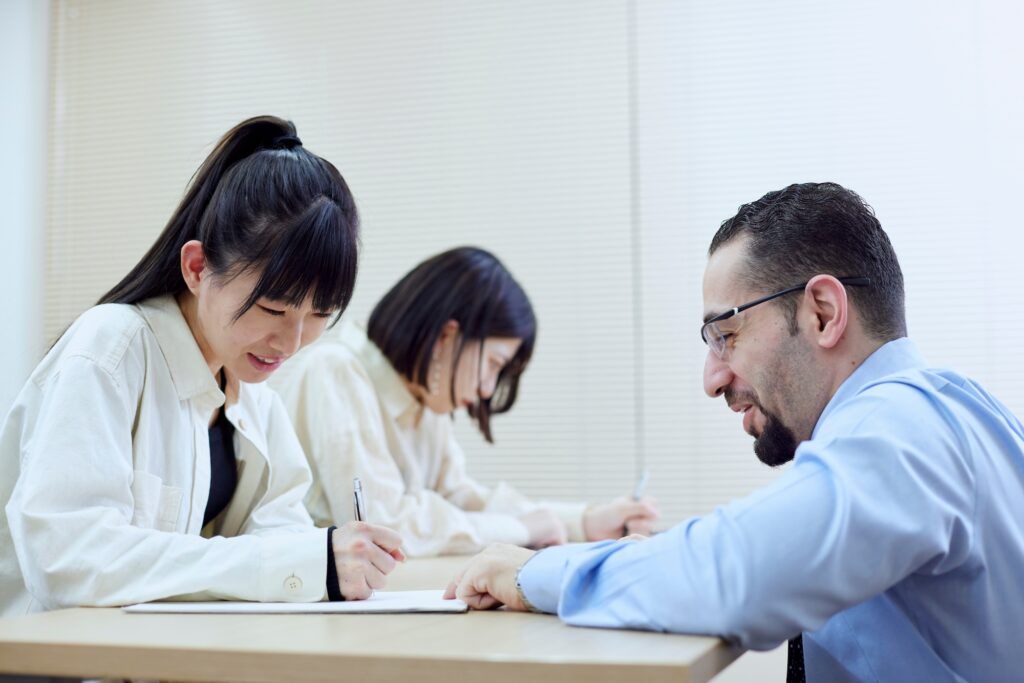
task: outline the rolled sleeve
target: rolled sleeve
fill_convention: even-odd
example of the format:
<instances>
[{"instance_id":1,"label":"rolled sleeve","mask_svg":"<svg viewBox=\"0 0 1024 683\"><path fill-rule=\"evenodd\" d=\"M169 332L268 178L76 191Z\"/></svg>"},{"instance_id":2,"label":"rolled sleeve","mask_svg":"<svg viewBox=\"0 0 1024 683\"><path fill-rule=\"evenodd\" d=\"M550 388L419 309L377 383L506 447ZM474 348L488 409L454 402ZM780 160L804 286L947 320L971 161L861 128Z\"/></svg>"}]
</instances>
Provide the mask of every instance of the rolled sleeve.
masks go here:
<instances>
[{"instance_id":1,"label":"rolled sleeve","mask_svg":"<svg viewBox=\"0 0 1024 683\"><path fill-rule=\"evenodd\" d=\"M477 536L480 540L481 545L492 543L506 543L515 545L524 546L529 542L529 533L525 525L516 518L505 515L486 513L471 513L464 513L474 529Z\"/></svg>"},{"instance_id":2,"label":"rolled sleeve","mask_svg":"<svg viewBox=\"0 0 1024 683\"><path fill-rule=\"evenodd\" d=\"M584 529L583 518L587 507L587 503L565 502L542 502L540 506L549 508L561 519L567 530L569 542L583 542L587 540Z\"/></svg>"},{"instance_id":3,"label":"rolled sleeve","mask_svg":"<svg viewBox=\"0 0 1024 683\"><path fill-rule=\"evenodd\" d=\"M567 569L570 559L594 547L607 544L607 542L593 544L576 544L557 546L540 551L530 558L518 571L517 581L523 595L533 608L539 611L553 614L557 613Z\"/></svg>"}]
</instances>

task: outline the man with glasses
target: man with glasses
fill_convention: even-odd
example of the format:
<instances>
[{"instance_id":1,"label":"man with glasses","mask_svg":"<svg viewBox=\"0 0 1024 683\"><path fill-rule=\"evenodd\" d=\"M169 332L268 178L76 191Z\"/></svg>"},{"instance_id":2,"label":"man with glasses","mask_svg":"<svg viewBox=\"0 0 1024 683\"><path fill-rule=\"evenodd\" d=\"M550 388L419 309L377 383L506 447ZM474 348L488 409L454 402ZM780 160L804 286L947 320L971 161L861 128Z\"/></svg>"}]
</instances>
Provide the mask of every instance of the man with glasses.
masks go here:
<instances>
[{"instance_id":1,"label":"man with glasses","mask_svg":"<svg viewBox=\"0 0 1024 683\"><path fill-rule=\"evenodd\" d=\"M906 335L902 273L890 242L868 205L856 194L832 183L808 183L769 193L724 222L712 241L704 279L705 320L700 333L709 348L704 371L704 390L740 413L758 458L771 466L794 464L763 489L641 543L605 542L532 551L495 545L474 559L448 590L475 606L554 611L570 624L720 635L748 648L768 649L802 633L791 649L790 679L820 681L998 681L1019 678L1024 670L1022 578L1024 574L1024 427L1002 404L971 380L951 371L930 369Z\"/></svg>"}]
</instances>

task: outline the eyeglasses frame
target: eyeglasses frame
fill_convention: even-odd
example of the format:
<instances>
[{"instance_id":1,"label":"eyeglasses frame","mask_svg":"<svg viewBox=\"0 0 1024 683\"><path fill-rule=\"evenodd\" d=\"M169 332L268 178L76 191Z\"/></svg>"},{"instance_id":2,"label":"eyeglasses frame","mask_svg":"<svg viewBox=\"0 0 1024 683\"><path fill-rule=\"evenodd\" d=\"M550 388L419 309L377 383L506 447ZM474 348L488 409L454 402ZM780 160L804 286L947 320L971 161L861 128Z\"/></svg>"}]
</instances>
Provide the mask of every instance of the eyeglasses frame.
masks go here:
<instances>
[{"instance_id":1,"label":"eyeglasses frame","mask_svg":"<svg viewBox=\"0 0 1024 683\"><path fill-rule=\"evenodd\" d=\"M802 283L762 297L725 311L702 324L700 332L702 341L720 358L724 355L709 342L706 334L707 327L713 324L730 318L758 305L797 291L805 289L810 280ZM847 286L870 286L871 282L870 277L860 276L843 276L835 279Z\"/></svg>"}]
</instances>

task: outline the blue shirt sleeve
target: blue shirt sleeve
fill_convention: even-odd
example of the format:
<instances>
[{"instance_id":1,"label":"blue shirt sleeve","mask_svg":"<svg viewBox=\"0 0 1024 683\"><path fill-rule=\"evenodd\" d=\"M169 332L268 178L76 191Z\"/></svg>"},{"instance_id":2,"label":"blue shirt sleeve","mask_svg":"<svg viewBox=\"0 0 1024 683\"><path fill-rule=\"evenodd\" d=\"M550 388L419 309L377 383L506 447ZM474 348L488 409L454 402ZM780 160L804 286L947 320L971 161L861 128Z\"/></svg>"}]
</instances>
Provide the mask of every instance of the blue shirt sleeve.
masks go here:
<instances>
[{"instance_id":1,"label":"blue shirt sleeve","mask_svg":"<svg viewBox=\"0 0 1024 683\"><path fill-rule=\"evenodd\" d=\"M518 581L523 594L532 606L539 611L550 613L557 613L560 596L567 563L572 557L591 550L612 545L613 540L594 543L560 545L541 550L529 559L519 572Z\"/></svg>"},{"instance_id":2,"label":"blue shirt sleeve","mask_svg":"<svg viewBox=\"0 0 1024 683\"><path fill-rule=\"evenodd\" d=\"M828 427L800 446L794 465L773 483L702 518L694 518L643 542L614 542L550 549L538 554L522 568L519 579L525 595L539 610L556 611L569 624L717 635L754 649L769 649L801 631L815 629L839 611L881 593L910 574L944 571L964 560L971 541L971 520L974 503L972 473L961 439L924 393L905 385L885 385L867 390L831 414Z\"/></svg>"}]
</instances>

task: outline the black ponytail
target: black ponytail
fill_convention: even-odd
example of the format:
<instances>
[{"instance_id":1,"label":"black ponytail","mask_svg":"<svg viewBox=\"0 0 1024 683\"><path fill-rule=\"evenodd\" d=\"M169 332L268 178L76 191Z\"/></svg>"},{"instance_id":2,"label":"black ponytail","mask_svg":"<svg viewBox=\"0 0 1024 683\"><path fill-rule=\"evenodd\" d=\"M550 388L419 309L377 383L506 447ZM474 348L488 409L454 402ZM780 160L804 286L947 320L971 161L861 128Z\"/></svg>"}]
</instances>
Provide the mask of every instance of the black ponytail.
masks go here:
<instances>
[{"instance_id":1,"label":"black ponytail","mask_svg":"<svg viewBox=\"0 0 1024 683\"><path fill-rule=\"evenodd\" d=\"M262 297L300 305L311 291L315 310L342 312L351 299L357 270L358 216L352 194L335 166L304 149L292 123L276 117L264 116L245 120L228 132L198 169L186 193L158 239L131 271L97 302L133 304L162 294L176 294L186 289L180 267L180 252L186 241L199 240L203 245L208 267L218 276L231 278L245 272L260 272L256 288L235 316L240 316Z\"/></svg>"}]
</instances>

